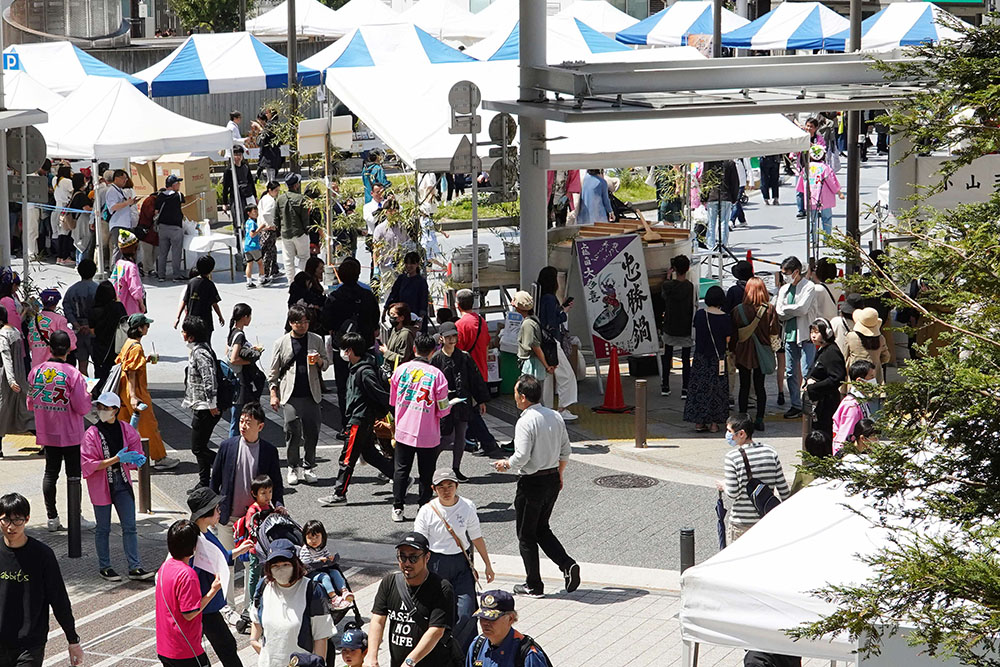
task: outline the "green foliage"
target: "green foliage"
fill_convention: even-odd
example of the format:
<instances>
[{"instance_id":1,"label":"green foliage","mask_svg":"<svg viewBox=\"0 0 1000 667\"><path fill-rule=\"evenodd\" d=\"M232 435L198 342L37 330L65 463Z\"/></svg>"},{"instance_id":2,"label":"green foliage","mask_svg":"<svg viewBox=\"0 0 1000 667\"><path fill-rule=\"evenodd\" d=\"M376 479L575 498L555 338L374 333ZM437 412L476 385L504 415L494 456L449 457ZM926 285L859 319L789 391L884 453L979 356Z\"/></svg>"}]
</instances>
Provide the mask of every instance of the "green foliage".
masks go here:
<instances>
[{"instance_id":1,"label":"green foliage","mask_svg":"<svg viewBox=\"0 0 1000 667\"><path fill-rule=\"evenodd\" d=\"M185 28L194 29L205 29L215 32L228 32L238 29L239 23L240 0L168 0L169 9L176 14ZM246 8L248 13L252 10L255 4L254 0L246 0Z\"/></svg>"},{"instance_id":2,"label":"green foliage","mask_svg":"<svg viewBox=\"0 0 1000 667\"><path fill-rule=\"evenodd\" d=\"M267 102L263 108L274 110L277 115L276 120L273 125L274 136L279 144L289 146L291 157L298 158L298 152L297 139L299 123L307 118L303 111L314 100L316 93L316 87L308 87L297 84L292 87L283 89L281 97ZM293 106L293 96L297 102Z\"/></svg>"},{"instance_id":3,"label":"green foliage","mask_svg":"<svg viewBox=\"0 0 1000 667\"><path fill-rule=\"evenodd\" d=\"M450 202L442 202L438 208L437 219L463 220L471 220L472 205L471 196L454 199ZM486 193L482 193L478 206L478 215L479 219L492 218L511 217L519 215L519 201L492 204L486 202Z\"/></svg>"}]
</instances>

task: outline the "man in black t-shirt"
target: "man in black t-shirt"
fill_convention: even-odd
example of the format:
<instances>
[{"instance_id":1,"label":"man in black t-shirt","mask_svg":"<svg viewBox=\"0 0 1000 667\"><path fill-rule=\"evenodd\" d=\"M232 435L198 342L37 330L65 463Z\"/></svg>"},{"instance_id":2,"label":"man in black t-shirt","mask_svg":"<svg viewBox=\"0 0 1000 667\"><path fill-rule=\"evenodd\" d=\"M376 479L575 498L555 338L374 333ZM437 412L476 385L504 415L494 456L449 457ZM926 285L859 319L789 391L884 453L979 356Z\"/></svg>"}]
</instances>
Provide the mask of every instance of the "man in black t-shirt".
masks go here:
<instances>
[{"instance_id":1,"label":"man in black t-shirt","mask_svg":"<svg viewBox=\"0 0 1000 667\"><path fill-rule=\"evenodd\" d=\"M220 326L225 323L219 304L221 300L218 290L211 278L211 274L215 267L215 259L210 255L204 255L197 260L196 267L198 275L189 281L181 302L174 326L176 330L186 312L187 317L197 316L202 318L208 327L208 343L211 347L211 338L214 327L212 316L213 308L217 315Z\"/></svg>"},{"instance_id":2,"label":"man in black t-shirt","mask_svg":"<svg viewBox=\"0 0 1000 667\"><path fill-rule=\"evenodd\" d=\"M426 537L419 533L411 532L395 547L400 570L386 575L379 586L373 606L369 637L369 649L364 662L365 667L378 667L378 655L387 622L391 667L413 667L418 663L423 667L456 667L461 661L451 631L454 620L455 599L453 589L450 583L428 569L429 545Z\"/></svg>"},{"instance_id":3,"label":"man in black t-shirt","mask_svg":"<svg viewBox=\"0 0 1000 667\"><path fill-rule=\"evenodd\" d=\"M180 185L183 179L172 174L166 177L164 189L157 193L153 211L158 211L157 228L159 239L156 261L156 271L161 282L166 280L166 264L169 253L175 281L187 280L181 269L181 262L183 247L183 213L184 195L180 193Z\"/></svg>"}]
</instances>

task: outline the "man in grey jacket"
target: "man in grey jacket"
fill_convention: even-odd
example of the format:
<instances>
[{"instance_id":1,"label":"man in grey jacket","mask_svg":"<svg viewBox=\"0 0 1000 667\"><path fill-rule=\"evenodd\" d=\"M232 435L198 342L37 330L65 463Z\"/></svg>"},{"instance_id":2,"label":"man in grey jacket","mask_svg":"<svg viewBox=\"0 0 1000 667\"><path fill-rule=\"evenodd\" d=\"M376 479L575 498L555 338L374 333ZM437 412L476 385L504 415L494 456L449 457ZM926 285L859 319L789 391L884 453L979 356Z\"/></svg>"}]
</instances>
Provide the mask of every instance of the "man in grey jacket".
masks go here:
<instances>
[{"instance_id":1,"label":"man in grey jacket","mask_svg":"<svg viewBox=\"0 0 1000 667\"><path fill-rule=\"evenodd\" d=\"M288 309L287 322L291 331L275 341L268 379L270 390L270 405L276 411L281 407L284 418L288 468L287 483L293 485L303 482L312 484L318 480L310 469L315 467L315 457L321 419L320 403L322 399L321 376L330 364L322 337L309 331L309 318L304 308L296 305ZM304 449L304 461L299 449Z\"/></svg>"},{"instance_id":2,"label":"man in grey jacket","mask_svg":"<svg viewBox=\"0 0 1000 667\"><path fill-rule=\"evenodd\" d=\"M208 342L209 330L202 317L197 316L187 317L182 326L183 337L189 348L189 361L185 385L185 396L181 407L192 411L191 438L191 450L197 460L199 471L199 480L194 488L208 487L215 454L208 446L214 429L220 418L220 411L218 407L218 379L216 369L216 358Z\"/></svg>"}]
</instances>

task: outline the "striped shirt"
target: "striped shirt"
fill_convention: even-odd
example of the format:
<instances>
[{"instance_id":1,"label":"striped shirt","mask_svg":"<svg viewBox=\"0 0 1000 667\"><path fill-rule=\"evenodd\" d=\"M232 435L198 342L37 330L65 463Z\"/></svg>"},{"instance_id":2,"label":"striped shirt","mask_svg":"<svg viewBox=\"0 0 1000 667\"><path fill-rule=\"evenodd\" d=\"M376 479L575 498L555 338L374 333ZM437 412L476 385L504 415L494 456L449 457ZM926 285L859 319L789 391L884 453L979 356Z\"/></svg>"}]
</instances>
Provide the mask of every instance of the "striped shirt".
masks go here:
<instances>
[{"instance_id":1,"label":"striped shirt","mask_svg":"<svg viewBox=\"0 0 1000 667\"><path fill-rule=\"evenodd\" d=\"M748 477L743 458L740 453L740 448L734 448L726 454L724 463L725 477L725 493L734 500L730 513L730 521L735 525L750 526L756 523L760 518L746 491ZM756 442L751 442L744 446L754 478L770 486L783 501L789 497L789 490L777 452L772 447Z\"/></svg>"}]
</instances>

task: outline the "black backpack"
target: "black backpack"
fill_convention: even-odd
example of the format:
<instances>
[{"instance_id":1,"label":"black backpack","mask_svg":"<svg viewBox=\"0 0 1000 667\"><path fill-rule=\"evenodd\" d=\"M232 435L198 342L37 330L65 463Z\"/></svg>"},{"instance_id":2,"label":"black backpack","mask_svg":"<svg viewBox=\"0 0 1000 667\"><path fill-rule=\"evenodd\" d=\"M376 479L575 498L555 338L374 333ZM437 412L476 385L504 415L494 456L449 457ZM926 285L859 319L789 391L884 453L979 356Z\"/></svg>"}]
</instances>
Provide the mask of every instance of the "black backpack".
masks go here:
<instances>
[{"instance_id":1,"label":"black backpack","mask_svg":"<svg viewBox=\"0 0 1000 667\"><path fill-rule=\"evenodd\" d=\"M771 487L759 480L753 477L748 457L742 446L739 449L746 468L747 476L746 492L750 500L761 518L780 504L780 500L776 495Z\"/></svg>"},{"instance_id":2,"label":"black backpack","mask_svg":"<svg viewBox=\"0 0 1000 667\"><path fill-rule=\"evenodd\" d=\"M520 640L515 658L515 667L524 667L527 655L534 648L541 656L548 667L552 667L552 663L548 656L532 637L528 635L522 635ZM476 660L487 640L485 636L479 635L475 642L472 654Z\"/></svg>"},{"instance_id":3,"label":"black backpack","mask_svg":"<svg viewBox=\"0 0 1000 667\"><path fill-rule=\"evenodd\" d=\"M372 408L378 411L381 416L387 414L391 411L390 400L391 385L389 379L375 363L369 363L378 382L379 392L375 395L365 395L364 397L368 405Z\"/></svg>"},{"instance_id":4,"label":"black backpack","mask_svg":"<svg viewBox=\"0 0 1000 667\"><path fill-rule=\"evenodd\" d=\"M547 364L550 366L558 366L558 342L550 331L544 326L540 322L536 316L528 317L538 323L541 333L541 348Z\"/></svg>"}]
</instances>

